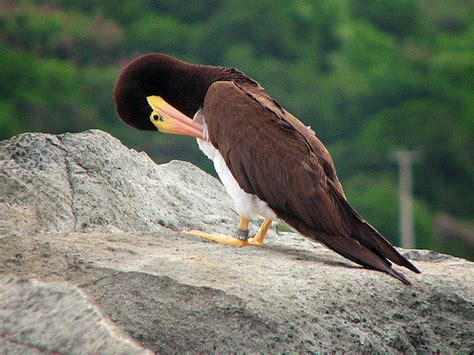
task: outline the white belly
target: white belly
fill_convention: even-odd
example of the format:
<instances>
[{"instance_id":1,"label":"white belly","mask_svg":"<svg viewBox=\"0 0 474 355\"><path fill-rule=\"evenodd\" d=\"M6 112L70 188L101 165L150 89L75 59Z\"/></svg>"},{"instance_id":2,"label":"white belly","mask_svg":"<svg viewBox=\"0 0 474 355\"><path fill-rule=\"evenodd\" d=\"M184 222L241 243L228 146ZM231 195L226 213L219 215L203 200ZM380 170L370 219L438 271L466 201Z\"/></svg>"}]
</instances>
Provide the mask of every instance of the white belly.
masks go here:
<instances>
[{"instance_id":1,"label":"white belly","mask_svg":"<svg viewBox=\"0 0 474 355\"><path fill-rule=\"evenodd\" d=\"M237 212L242 216L250 217L256 215L273 219L277 219L276 215L266 202L262 201L257 196L245 192L239 185L232 174L219 151L208 141L199 139L196 140L200 149L207 157L213 161L215 169L226 190L233 200L235 204ZM207 127L203 118L200 109L193 118L202 124L204 127L205 136L207 136Z\"/></svg>"}]
</instances>

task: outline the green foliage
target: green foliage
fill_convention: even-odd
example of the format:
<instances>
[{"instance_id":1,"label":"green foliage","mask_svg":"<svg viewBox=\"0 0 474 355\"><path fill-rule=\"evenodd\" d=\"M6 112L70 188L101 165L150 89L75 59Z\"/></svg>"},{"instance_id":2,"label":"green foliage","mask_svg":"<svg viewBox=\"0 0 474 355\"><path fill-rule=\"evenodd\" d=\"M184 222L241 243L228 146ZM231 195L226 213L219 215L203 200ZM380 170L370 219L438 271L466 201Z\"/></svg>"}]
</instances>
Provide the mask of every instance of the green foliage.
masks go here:
<instances>
[{"instance_id":1,"label":"green foliage","mask_svg":"<svg viewBox=\"0 0 474 355\"><path fill-rule=\"evenodd\" d=\"M419 2L415 0L379 0L375 1L359 0L350 1L351 7L355 15L375 25L379 30L402 37L413 35L417 30L420 25L420 19L422 15L419 6Z\"/></svg>"},{"instance_id":2,"label":"green foliage","mask_svg":"<svg viewBox=\"0 0 474 355\"><path fill-rule=\"evenodd\" d=\"M474 40L473 3L464 1L424 0L277 1L229 0L188 1L182 0L125 0L120 2L60 0L0 0L0 140L24 131L60 132L99 128L109 131L130 146L147 151L159 162L175 159L189 160L211 170L211 164L200 153L191 139L137 131L128 127L116 117L112 100L113 85L120 68L133 57L148 52L166 52L188 61L238 67L261 83L269 94L316 131L318 135L329 147L350 199L372 223L395 242L398 234L398 207L395 163L388 158L390 152L398 148L420 149L424 157L414 165L418 246L434 248L432 216L440 210L468 220L474 220L474 195L471 188L474 175Z\"/></svg>"},{"instance_id":3,"label":"green foliage","mask_svg":"<svg viewBox=\"0 0 474 355\"><path fill-rule=\"evenodd\" d=\"M0 32L4 34L5 40L11 47L29 51L41 57L52 57L60 59L68 59L78 63L104 63L103 59L112 57L118 54L123 40L123 34L121 29L115 22L107 20L99 14L92 17L76 12L66 12L51 6L33 6L26 2L22 2L16 7L12 7L9 12L0 13Z\"/></svg>"},{"instance_id":4,"label":"green foliage","mask_svg":"<svg viewBox=\"0 0 474 355\"><path fill-rule=\"evenodd\" d=\"M39 59L29 54L18 51L13 51L2 48L0 52L0 82L9 84L1 86L0 95L6 104L2 105L0 133L3 137L7 137L9 133L25 131L40 131L53 132L78 131L94 127L104 127L103 122L113 125L117 123L111 110L110 99L117 69L109 70L105 68L98 70L91 68L80 68L69 62L52 59ZM3 122L10 122L6 126ZM6 118L5 113L10 114Z\"/></svg>"}]
</instances>

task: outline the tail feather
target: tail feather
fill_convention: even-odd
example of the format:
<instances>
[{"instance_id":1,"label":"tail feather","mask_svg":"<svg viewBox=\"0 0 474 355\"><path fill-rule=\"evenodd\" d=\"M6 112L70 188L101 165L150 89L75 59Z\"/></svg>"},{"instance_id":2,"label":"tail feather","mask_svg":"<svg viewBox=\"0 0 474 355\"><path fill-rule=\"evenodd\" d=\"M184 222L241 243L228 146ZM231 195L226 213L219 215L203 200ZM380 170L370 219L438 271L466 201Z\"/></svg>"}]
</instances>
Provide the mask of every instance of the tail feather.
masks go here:
<instances>
[{"instance_id":1,"label":"tail feather","mask_svg":"<svg viewBox=\"0 0 474 355\"><path fill-rule=\"evenodd\" d=\"M332 181L328 181L329 193L340 214L339 216L351 231L350 235L338 235L333 232L330 234L325 233L320 226L312 226L302 222L300 219L286 219L286 221L301 233L306 236L322 243L329 248L346 258L362 266L384 272L393 277L408 285L411 284L405 276L391 267L391 261L416 273L421 273L411 262L404 257L373 227L369 224L352 208L344 197L339 191Z\"/></svg>"},{"instance_id":2,"label":"tail feather","mask_svg":"<svg viewBox=\"0 0 474 355\"><path fill-rule=\"evenodd\" d=\"M420 271L407 259L400 254L377 230L364 220L362 216L354 209L350 205L347 201L337 190L334 184L330 183L329 185L331 193L335 201L338 205L341 211L346 217L347 219L352 220L353 229L349 239L355 240L370 250L383 260L390 266L388 259L400 266L403 266L416 273L420 273Z\"/></svg>"},{"instance_id":3,"label":"tail feather","mask_svg":"<svg viewBox=\"0 0 474 355\"><path fill-rule=\"evenodd\" d=\"M398 265L403 266L416 273L421 273L409 260L404 257L372 226L363 220L358 220L350 237L355 239L381 257L387 258Z\"/></svg>"},{"instance_id":4,"label":"tail feather","mask_svg":"<svg viewBox=\"0 0 474 355\"><path fill-rule=\"evenodd\" d=\"M321 242L329 248L348 259L367 268L373 269L384 272L395 278L396 278L405 284L410 285L411 283L406 279L404 275L391 268L391 265L385 257L379 255L369 248L354 239L341 236L328 235L323 233L317 233L317 235L311 233L313 237Z\"/></svg>"}]
</instances>

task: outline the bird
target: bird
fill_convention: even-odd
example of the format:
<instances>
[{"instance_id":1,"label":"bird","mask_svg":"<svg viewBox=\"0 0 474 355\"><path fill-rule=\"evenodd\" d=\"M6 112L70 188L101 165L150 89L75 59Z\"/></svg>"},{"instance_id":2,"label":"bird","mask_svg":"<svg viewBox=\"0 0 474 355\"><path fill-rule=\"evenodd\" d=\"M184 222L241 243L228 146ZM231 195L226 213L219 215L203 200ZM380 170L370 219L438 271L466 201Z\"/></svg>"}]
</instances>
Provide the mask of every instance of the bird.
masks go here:
<instances>
[{"instance_id":1,"label":"bird","mask_svg":"<svg viewBox=\"0 0 474 355\"><path fill-rule=\"evenodd\" d=\"M402 255L348 203L342 186L337 176L335 166L329 152L312 129L304 124L268 95L259 83L236 68L188 63L164 53L148 53L133 59L120 72L115 83L113 95L117 114L126 123L139 130L157 130L165 133L186 135L196 138L200 150L211 160L221 181L234 203L239 216L239 226L231 235L207 233L203 231L187 231L192 235L227 245L242 246L262 246L271 223L276 220L283 221L310 240L320 243L346 258L366 268L383 272L407 284L411 284L404 274L392 268L392 262L416 273L421 273L409 260ZM263 222L255 236L249 237L249 219L256 216L263 217Z\"/></svg>"}]
</instances>

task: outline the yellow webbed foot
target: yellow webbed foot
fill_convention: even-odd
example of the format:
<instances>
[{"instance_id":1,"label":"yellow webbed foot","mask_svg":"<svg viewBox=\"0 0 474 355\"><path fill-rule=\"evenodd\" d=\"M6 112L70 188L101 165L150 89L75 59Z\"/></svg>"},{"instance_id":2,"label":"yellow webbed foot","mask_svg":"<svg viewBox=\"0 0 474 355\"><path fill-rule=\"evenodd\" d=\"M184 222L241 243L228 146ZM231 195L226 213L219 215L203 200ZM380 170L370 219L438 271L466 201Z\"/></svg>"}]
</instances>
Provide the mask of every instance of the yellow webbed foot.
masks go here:
<instances>
[{"instance_id":1,"label":"yellow webbed foot","mask_svg":"<svg viewBox=\"0 0 474 355\"><path fill-rule=\"evenodd\" d=\"M264 240L267 232L272 222L272 220L268 218L265 219L261 226L257 235L253 238L248 239L248 231L249 219L244 216L240 217L239 229L238 229L235 237L223 234L212 234L201 231L195 230L187 231L183 231L183 234L195 236L200 237L204 239L216 242L224 245L228 245L241 247L248 246L255 246L259 247L263 246Z\"/></svg>"},{"instance_id":2,"label":"yellow webbed foot","mask_svg":"<svg viewBox=\"0 0 474 355\"><path fill-rule=\"evenodd\" d=\"M246 241L250 244L248 245L263 247L264 244L262 240L256 236L256 237L250 238Z\"/></svg>"},{"instance_id":3,"label":"yellow webbed foot","mask_svg":"<svg viewBox=\"0 0 474 355\"><path fill-rule=\"evenodd\" d=\"M236 246L240 247L249 246L261 246L264 244L253 240L253 238L246 240L241 240L235 237L223 234L212 234L201 231L195 230L189 231L183 231L183 234L200 237L204 239L216 242L225 245Z\"/></svg>"}]
</instances>

